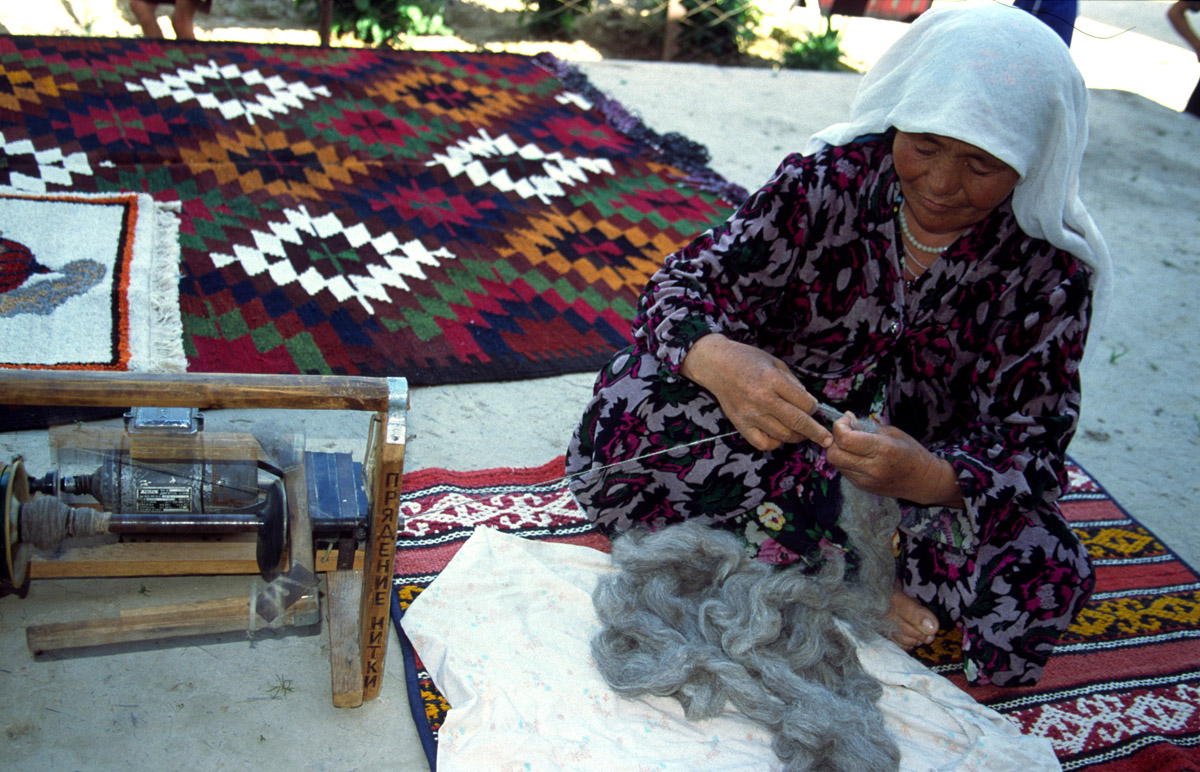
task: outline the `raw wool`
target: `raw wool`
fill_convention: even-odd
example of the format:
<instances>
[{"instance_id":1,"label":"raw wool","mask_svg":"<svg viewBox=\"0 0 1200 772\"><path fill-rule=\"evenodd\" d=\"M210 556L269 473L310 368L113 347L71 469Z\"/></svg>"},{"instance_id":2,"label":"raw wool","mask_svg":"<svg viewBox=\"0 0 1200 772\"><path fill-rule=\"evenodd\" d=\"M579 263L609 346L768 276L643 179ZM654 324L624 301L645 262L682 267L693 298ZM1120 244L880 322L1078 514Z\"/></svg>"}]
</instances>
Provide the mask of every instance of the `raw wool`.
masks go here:
<instances>
[{"instance_id":1,"label":"raw wool","mask_svg":"<svg viewBox=\"0 0 1200 772\"><path fill-rule=\"evenodd\" d=\"M632 531L613 541L613 562L621 570L598 585L592 599L603 629L592 641L592 654L601 673L613 689L627 698L647 694L675 697L690 721L718 716L729 703L776 734L771 748L791 772L818 770L897 770L901 754L876 705L883 688L862 670L852 636L867 637L887 632L886 617L895 577L891 538L900 517L894 500L871 496L843 483L844 504L842 523L861 559L857 575L846 579L844 555L829 556L820 572L805 575L798 566L780 569L751 560L736 535L688 521L656 532Z\"/></svg>"},{"instance_id":2,"label":"raw wool","mask_svg":"<svg viewBox=\"0 0 1200 772\"><path fill-rule=\"evenodd\" d=\"M94 536L108 533L111 520L111 513L87 507L73 508L65 506L57 497L38 493L27 502L21 505L20 530L21 541L47 552L55 552L68 538Z\"/></svg>"}]
</instances>

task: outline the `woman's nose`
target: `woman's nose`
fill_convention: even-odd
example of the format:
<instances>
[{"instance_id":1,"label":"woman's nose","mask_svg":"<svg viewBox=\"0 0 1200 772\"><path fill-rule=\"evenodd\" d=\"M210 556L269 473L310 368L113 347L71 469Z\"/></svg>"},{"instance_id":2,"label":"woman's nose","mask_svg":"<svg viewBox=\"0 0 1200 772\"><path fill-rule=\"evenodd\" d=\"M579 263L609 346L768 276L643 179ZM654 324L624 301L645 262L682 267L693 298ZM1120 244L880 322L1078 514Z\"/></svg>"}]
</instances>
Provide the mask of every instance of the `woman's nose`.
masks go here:
<instances>
[{"instance_id":1,"label":"woman's nose","mask_svg":"<svg viewBox=\"0 0 1200 772\"><path fill-rule=\"evenodd\" d=\"M927 176L930 192L940 195L950 195L956 192L960 185L960 181L957 172L957 166L952 159L946 158L944 154L940 154L930 165Z\"/></svg>"}]
</instances>

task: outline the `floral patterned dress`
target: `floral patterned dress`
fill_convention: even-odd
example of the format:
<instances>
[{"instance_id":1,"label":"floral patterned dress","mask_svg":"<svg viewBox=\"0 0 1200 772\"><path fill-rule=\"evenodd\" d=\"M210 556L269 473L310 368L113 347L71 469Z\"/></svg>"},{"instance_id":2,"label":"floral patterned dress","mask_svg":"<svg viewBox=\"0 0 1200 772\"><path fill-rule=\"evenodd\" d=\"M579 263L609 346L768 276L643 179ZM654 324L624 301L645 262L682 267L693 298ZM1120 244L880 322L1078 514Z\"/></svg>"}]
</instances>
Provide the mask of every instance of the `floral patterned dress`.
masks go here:
<instances>
[{"instance_id":1,"label":"floral patterned dress","mask_svg":"<svg viewBox=\"0 0 1200 772\"><path fill-rule=\"evenodd\" d=\"M786 362L814 397L898 427L954 466L967 508L923 507L901 500L903 518L897 539L899 580L906 592L936 613L944 624L962 627L965 671L972 682L1016 685L1036 682L1055 643L1090 593L1095 581L1085 549L1062 517L1056 501L1066 487L1065 452L1077 424L1080 401L1079 365L1086 340L1091 302L1090 268L1070 254L1022 233L1007 201L957 240L925 275L905 282L898 247L899 181L893 169L890 133L784 160L772 179L722 225L703 234L669 259L645 289L635 324L635 345L618 353L599 374L594 394L567 452L574 494L588 515L610 534L640 524L657 527L693 517L737 532L760 561L816 565L833 551L854 553L837 521L840 508L838 473L811 441L759 452L734 431L713 396L678 373L692 342L713 331L758 347Z\"/></svg>"}]
</instances>

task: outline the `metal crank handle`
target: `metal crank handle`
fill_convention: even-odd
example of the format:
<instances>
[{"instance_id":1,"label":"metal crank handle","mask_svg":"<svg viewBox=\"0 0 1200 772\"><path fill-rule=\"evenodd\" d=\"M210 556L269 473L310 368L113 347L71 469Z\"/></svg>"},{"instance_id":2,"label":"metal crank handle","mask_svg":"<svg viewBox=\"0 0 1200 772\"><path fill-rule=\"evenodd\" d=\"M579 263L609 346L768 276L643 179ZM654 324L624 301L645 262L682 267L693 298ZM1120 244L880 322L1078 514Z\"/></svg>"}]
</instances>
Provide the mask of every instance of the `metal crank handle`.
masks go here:
<instances>
[{"instance_id":1,"label":"metal crank handle","mask_svg":"<svg viewBox=\"0 0 1200 772\"><path fill-rule=\"evenodd\" d=\"M853 421L852 426L853 430L874 434L878 434L882 425L874 419L870 418L860 418L856 416ZM845 412L825 403L818 403L816 410L817 413L828 419L831 423L841 418Z\"/></svg>"}]
</instances>

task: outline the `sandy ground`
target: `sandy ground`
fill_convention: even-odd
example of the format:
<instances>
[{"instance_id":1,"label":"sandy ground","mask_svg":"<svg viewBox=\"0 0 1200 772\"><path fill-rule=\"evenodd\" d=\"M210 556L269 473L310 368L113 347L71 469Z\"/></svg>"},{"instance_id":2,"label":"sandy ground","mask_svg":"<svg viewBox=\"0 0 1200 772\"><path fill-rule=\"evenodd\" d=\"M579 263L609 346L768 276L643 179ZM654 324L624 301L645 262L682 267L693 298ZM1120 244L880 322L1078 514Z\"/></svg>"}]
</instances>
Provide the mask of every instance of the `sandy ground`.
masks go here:
<instances>
[{"instance_id":1,"label":"sandy ground","mask_svg":"<svg viewBox=\"0 0 1200 772\"><path fill-rule=\"evenodd\" d=\"M1200 565L1200 529L1194 526L1200 495L1194 460L1200 456L1200 338L1195 332L1200 302L1200 248L1196 240L1200 195L1200 120L1177 113L1200 72L1193 55L1178 45L1161 19L1164 3L1084 1L1081 27L1096 35L1077 35L1073 51L1091 87L1091 136L1082 193L1113 250L1117 291L1108 325L1090 343L1094 356L1085 371L1084 419L1070 451L1127 509L1194 565ZM400 658L393 638L382 697L358 710L336 710L329 705L328 653L324 634L247 640L245 636L59 661L33 661L24 644L24 628L31 624L92 616L126 607L245 591L248 579L139 579L36 581L27 599L0 598L0 725L7 735L2 767L25 770L380 769L419 770L425 765L409 719ZM583 54L576 59L595 85L620 100L659 132L679 131L709 147L716 171L750 188L761 184L785 153L800 146L811 133L844 116L860 76L603 60ZM589 393L592 375L584 373L542 380L415 389L407 467L469 469L540 464L561 453ZM304 425L312 448L362 450L365 429L342 416L249 416L226 412L211 421L266 420ZM868 61L899 31L896 25L859 20L846 45ZM38 469L44 467L43 433L0 436L0 454L24 453ZM11 32L55 31L21 28L13 11L26 0L0 0L0 22Z\"/></svg>"}]
</instances>

